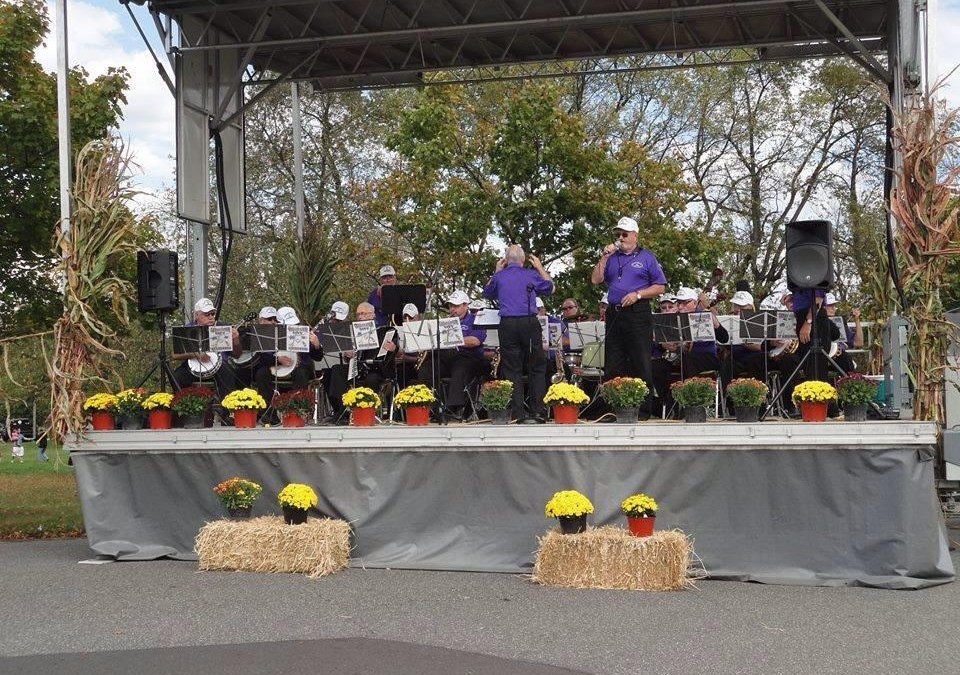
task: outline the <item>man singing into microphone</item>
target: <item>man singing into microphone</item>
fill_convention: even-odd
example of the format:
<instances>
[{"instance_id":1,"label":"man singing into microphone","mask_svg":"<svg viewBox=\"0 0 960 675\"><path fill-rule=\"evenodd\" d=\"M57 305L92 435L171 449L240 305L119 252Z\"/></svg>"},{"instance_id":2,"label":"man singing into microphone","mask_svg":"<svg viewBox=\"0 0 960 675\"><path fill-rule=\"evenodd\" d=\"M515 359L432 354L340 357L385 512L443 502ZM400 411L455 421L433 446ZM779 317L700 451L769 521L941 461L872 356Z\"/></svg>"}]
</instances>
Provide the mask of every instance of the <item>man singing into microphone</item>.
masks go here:
<instances>
[{"instance_id":1,"label":"man singing into microphone","mask_svg":"<svg viewBox=\"0 0 960 675\"><path fill-rule=\"evenodd\" d=\"M606 330L605 345L605 380L620 376L641 377L649 386L652 380L651 363L652 335L652 321L649 300L658 296L665 291L666 280L661 267L654 254L638 245L638 223L632 218L622 216L613 230L618 242L606 246L592 273L591 280L594 284L607 283L609 305L605 317Z\"/></svg>"},{"instance_id":2,"label":"man singing into microphone","mask_svg":"<svg viewBox=\"0 0 960 675\"><path fill-rule=\"evenodd\" d=\"M527 372L530 389L530 407L531 419L541 422L545 421L543 398L546 392L546 359L542 344L541 329L537 316L536 295L548 295L553 293L554 284L538 258L531 254L530 259L533 269L523 267L525 253L518 244L508 246L505 257L497 261L495 272L483 290L484 297L495 300L499 303L499 335L501 358L501 370L504 377L513 383L512 411L514 419L524 419L524 400L523 373Z\"/></svg>"}]
</instances>

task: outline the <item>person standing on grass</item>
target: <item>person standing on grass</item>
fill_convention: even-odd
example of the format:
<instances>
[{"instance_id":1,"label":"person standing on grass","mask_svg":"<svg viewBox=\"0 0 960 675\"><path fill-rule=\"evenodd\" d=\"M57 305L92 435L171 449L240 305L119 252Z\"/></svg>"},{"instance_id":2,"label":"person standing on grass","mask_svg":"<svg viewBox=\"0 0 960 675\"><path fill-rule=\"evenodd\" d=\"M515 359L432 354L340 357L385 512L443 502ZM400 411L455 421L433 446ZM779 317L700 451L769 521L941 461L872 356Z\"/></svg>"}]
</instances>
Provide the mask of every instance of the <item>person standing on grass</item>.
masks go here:
<instances>
[{"instance_id":1,"label":"person standing on grass","mask_svg":"<svg viewBox=\"0 0 960 675\"><path fill-rule=\"evenodd\" d=\"M12 450L12 460L10 461L18 460L22 463L24 459L24 451L22 435L19 431L14 431L13 436L14 440Z\"/></svg>"},{"instance_id":2,"label":"person standing on grass","mask_svg":"<svg viewBox=\"0 0 960 675\"><path fill-rule=\"evenodd\" d=\"M45 432L38 438L36 443L37 447L38 457L38 461L44 462L49 461L46 451L48 440L47 433Z\"/></svg>"}]
</instances>

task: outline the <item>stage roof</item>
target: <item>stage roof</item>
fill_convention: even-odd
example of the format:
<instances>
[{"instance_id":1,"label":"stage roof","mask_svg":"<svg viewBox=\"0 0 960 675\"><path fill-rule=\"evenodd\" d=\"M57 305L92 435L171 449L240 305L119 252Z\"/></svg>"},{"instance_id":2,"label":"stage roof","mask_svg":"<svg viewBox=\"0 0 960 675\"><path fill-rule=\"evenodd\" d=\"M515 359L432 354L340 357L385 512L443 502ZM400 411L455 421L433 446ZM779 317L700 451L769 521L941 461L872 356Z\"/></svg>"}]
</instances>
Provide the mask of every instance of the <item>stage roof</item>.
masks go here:
<instances>
[{"instance_id":1,"label":"stage roof","mask_svg":"<svg viewBox=\"0 0 960 675\"><path fill-rule=\"evenodd\" d=\"M246 53L245 65L298 80L310 80L326 90L416 84L430 71L486 68L509 64L522 64L660 54L674 57L713 50L753 48L757 58L773 60L833 55L845 52L875 72L879 65L869 53L886 51L890 9L897 6L885 0L485 0L151 0L146 3L160 22L160 15L171 16L184 31L181 52L219 50L240 46Z\"/></svg>"}]
</instances>

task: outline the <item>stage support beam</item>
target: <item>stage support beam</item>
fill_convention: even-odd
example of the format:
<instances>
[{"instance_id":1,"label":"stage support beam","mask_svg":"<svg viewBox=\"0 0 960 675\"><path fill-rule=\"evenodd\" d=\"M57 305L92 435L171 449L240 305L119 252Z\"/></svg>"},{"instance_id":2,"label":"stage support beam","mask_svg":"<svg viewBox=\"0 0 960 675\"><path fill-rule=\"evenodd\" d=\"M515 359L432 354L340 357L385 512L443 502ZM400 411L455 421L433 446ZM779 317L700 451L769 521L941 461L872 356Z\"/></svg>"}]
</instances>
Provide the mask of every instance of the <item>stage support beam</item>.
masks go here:
<instances>
[{"instance_id":1,"label":"stage support beam","mask_svg":"<svg viewBox=\"0 0 960 675\"><path fill-rule=\"evenodd\" d=\"M69 82L68 23L67 0L56 0L57 78L58 151L61 231L68 241L72 236L71 219L72 161Z\"/></svg>"}]
</instances>

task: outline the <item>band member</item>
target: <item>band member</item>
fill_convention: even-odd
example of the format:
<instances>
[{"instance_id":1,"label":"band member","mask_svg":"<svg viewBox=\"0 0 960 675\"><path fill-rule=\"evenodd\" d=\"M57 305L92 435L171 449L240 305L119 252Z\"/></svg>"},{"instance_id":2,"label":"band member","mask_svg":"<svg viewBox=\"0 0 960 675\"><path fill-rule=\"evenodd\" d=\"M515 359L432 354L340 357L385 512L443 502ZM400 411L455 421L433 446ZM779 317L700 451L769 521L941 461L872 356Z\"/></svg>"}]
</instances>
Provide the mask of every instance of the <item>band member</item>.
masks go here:
<instances>
[{"instance_id":1,"label":"band member","mask_svg":"<svg viewBox=\"0 0 960 675\"><path fill-rule=\"evenodd\" d=\"M401 388L405 387L414 382L417 378L417 371L416 366L420 356L419 352L405 352L398 349L396 360L396 370L397 380ZM414 303L407 303L402 310L403 318L405 324L409 321L422 321L419 310Z\"/></svg>"},{"instance_id":2,"label":"band member","mask_svg":"<svg viewBox=\"0 0 960 675\"><path fill-rule=\"evenodd\" d=\"M679 349L679 358L673 363L665 359L655 362L653 366L653 380L656 390L668 410L672 407L673 401L670 391L670 382L678 376L683 379L714 371L719 373L720 364L717 352L717 341L705 340L688 343L667 345L667 349L674 348ZM687 287L680 287L676 294L678 313L710 312L716 340L722 342L729 342L729 333L720 322L715 307L709 307L710 303L705 295Z\"/></svg>"},{"instance_id":3,"label":"band member","mask_svg":"<svg viewBox=\"0 0 960 675\"><path fill-rule=\"evenodd\" d=\"M847 373L856 371L856 365L847 350L851 348L862 349L864 344L864 337L860 319L861 313L859 309L854 308L849 312L854 321L854 329L844 326L844 332L838 345L839 350L833 360ZM832 293L826 293L824 303L825 308L828 317L836 316L837 308L837 297Z\"/></svg>"},{"instance_id":4,"label":"band member","mask_svg":"<svg viewBox=\"0 0 960 675\"><path fill-rule=\"evenodd\" d=\"M379 286L370 293L367 300L375 309L375 320L377 326L386 326L390 321L390 316L383 313L382 308L382 287L390 285L395 285L397 281L395 269L391 265L387 264L382 266L379 271Z\"/></svg>"},{"instance_id":5,"label":"band member","mask_svg":"<svg viewBox=\"0 0 960 675\"><path fill-rule=\"evenodd\" d=\"M488 308L487 302L483 299L475 299L469 304L468 309L471 314L476 314L481 310Z\"/></svg>"},{"instance_id":6,"label":"band member","mask_svg":"<svg viewBox=\"0 0 960 675\"><path fill-rule=\"evenodd\" d=\"M798 289L792 294L790 307L794 313L799 344L796 355L799 360L809 351L814 329L820 344L820 350L806 359L806 375L808 380L824 380L828 371L828 361L824 351L829 349L831 342L840 337L839 330L829 320L823 304L827 292L820 289Z\"/></svg>"},{"instance_id":7,"label":"band member","mask_svg":"<svg viewBox=\"0 0 960 675\"><path fill-rule=\"evenodd\" d=\"M327 318L330 323L342 323L347 321L350 309L348 304L343 301L337 301L332 304L332 306Z\"/></svg>"},{"instance_id":8,"label":"band member","mask_svg":"<svg viewBox=\"0 0 960 675\"><path fill-rule=\"evenodd\" d=\"M662 313L675 313L677 309L677 298L672 294L664 292L658 297L659 311Z\"/></svg>"},{"instance_id":9,"label":"band member","mask_svg":"<svg viewBox=\"0 0 960 675\"><path fill-rule=\"evenodd\" d=\"M238 381L245 387L251 387L255 386L255 373L262 357L262 353L255 353L243 352L240 357L247 360L240 364L239 359L235 360L235 370ZM257 315L256 322L257 325L277 325L277 308L270 306L263 306ZM239 329L242 338L247 328Z\"/></svg>"},{"instance_id":10,"label":"band member","mask_svg":"<svg viewBox=\"0 0 960 675\"><path fill-rule=\"evenodd\" d=\"M418 371L418 379L425 384L439 385L439 378L449 377L449 382L445 398L446 407L454 414L461 414L466 400L465 388L473 379L484 376L489 370L489 363L483 356L483 342L486 337L486 330L474 328L475 315L469 314L468 307L471 299L465 292L457 290L448 298L448 315L459 318L465 345L454 349L439 350L425 359ZM438 367L434 371L434 361ZM434 380L435 372L438 380Z\"/></svg>"},{"instance_id":11,"label":"band member","mask_svg":"<svg viewBox=\"0 0 960 675\"><path fill-rule=\"evenodd\" d=\"M642 378L647 383L652 382L651 359L652 337L652 320L649 300L664 292L666 280L661 267L654 254L638 244L638 224L633 218L622 217L614 229L618 242L607 245L593 270L591 280L594 284L606 283L609 306L602 315L606 323L605 354L605 379L620 376L633 376Z\"/></svg>"},{"instance_id":12,"label":"band member","mask_svg":"<svg viewBox=\"0 0 960 675\"><path fill-rule=\"evenodd\" d=\"M396 342L388 342L385 346L388 352L387 359L376 360L379 348L359 351L347 350L342 353L342 363L331 367L327 379L327 391L335 417L339 420L344 419L345 408L341 399L351 386L349 378L349 361L355 357L357 372L353 385L360 387L369 387L378 393L385 379L394 377ZM355 321L375 321L375 307L370 303L363 302L357 305L355 313ZM388 328L385 326L378 328L378 338L382 340Z\"/></svg>"},{"instance_id":13,"label":"band member","mask_svg":"<svg viewBox=\"0 0 960 675\"><path fill-rule=\"evenodd\" d=\"M605 321L606 317L607 310L609 305L608 294L606 291L601 297L599 303L598 309L598 313L599 321Z\"/></svg>"},{"instance_id":14,"label":"band member","mask_svg":"<svg viewBox=\"0 0 960 675\"><path fill-rule=\"evenodd\" d=\"M587 314L582 312L577 301L572 298L565 298L561 305L561 317L564 322L569 323L585 321L591 320Z\"/></svg>"},{"instance_id":15,"label":"band member","mask_svg":"<svg viewBox=\"0 0 960 675\"><path fill-rule=\"evenodd\" d=\"M265 352L260 355L254 374L255 388L269 405L281 382L290 384L293 391L307 388L314 373L313 360L308 352ZM292 307L286 306L278 309L272 323L269 318L264 322L289 326L298 325L301 321ZM293 365L293 369L288 376L281 377L277 376L277 368L288 368ZM319 349L319 342L315 335L311 334L311 346L315 344ZM318 357L322 358L322 351Z\"/></svg>"},{"instance_id":16,"label":"band member","mask_svg":"<svg viewBox=\"0 0 960 675\"><path fill-rule=\"evenodd\" d=\"M231 352L219 353L220 365L212 377L215 383L218 394L222 397L239 387L239 382L234 369L227 359L229 355L238 356L242 353L237 328L232 329L233 348ZM170 356L172 360L181 360L182 362L173 372L176 388L179 389L203 381L202 376L197 376L189 369L187 359L198 359L202 364L211 365L214 360L208 352L196 352ZM207 298L201 298L194 304L193 319L185 325L190 326L196 326L207 327L215 325L224 325L216 319L217 311L212 301Z\"/></svg>"},{"instance_id":17,"label":"band member","mask_svg":"<svg viewBox=\"0 0 960 675\"><path fill-rule=\"evenodd\" d=\"M724 359L720 369L721 376L726 384L733 379L741 377L748 377L765 381L766 350L764 341L751 342L730 345L728 356ZM730 301L732 315L739 316L743 310L754 310L754 298L748 291L736 291Z\"/></svg>"},{"instance_id":18,"label":"band member","mask_svg":"<svg viewBox=\"0 0 960 675\"><path fill-rule=\"evenodd\" d=\"M521 246L514 244L507 247L505 256L497 261L495 271L483 290L484 296L498 302L500 316L499 333L502 374L513 383L512 408L513 417L518 420L523 419L525 394L523 376L527 375L530 391L530 413L533 420L545 422L545 406L543 399L546 393L546 357L543 350L540 324L536 317L538 295L551 295L555 285L537 256L530 254L529 259L533 269L523 267L526 256Z\"/></svg>"}]
</instances>

